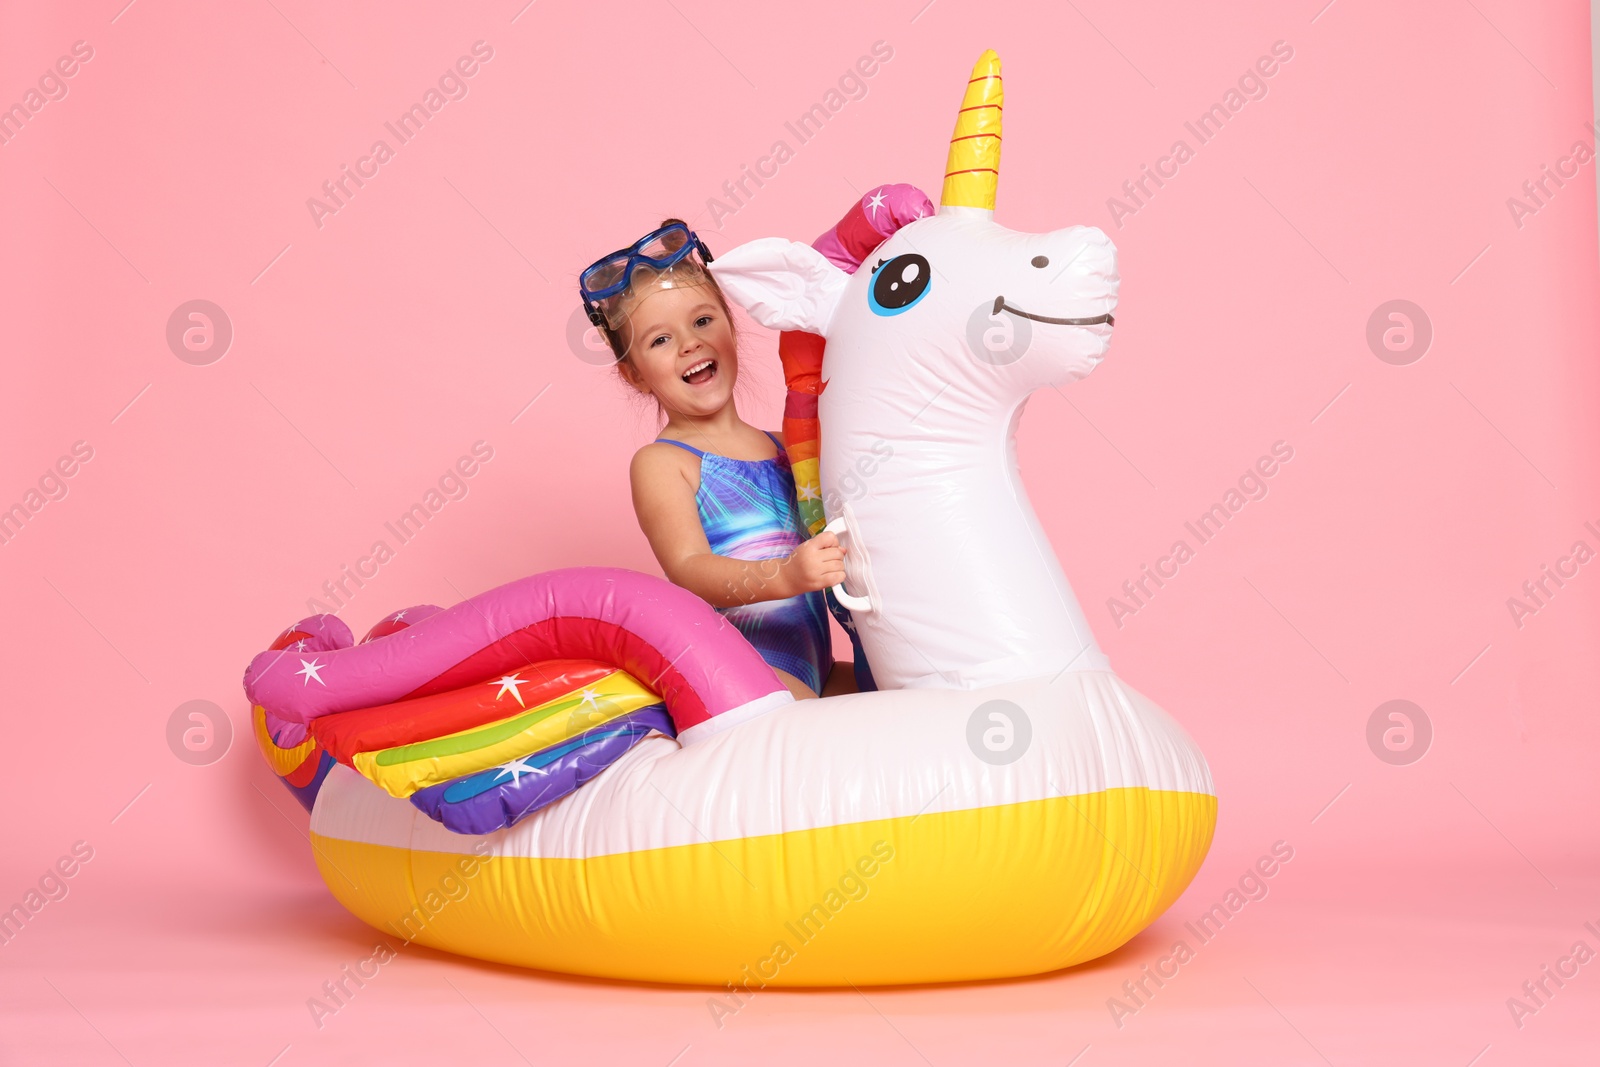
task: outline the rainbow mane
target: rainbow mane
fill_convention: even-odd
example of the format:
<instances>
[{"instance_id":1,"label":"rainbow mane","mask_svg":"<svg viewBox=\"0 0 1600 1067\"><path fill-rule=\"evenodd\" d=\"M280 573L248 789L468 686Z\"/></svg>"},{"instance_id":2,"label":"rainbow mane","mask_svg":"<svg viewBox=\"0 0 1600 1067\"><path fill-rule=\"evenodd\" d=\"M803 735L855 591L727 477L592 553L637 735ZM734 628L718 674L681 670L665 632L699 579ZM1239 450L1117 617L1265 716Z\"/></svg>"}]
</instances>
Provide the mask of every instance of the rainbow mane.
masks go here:
<instances>
[{"instance_id":1,"label":"rainbow mane","mask_svg":"<svg viewBox=\"0 0 1600 1067\"><path fill-rule=\"evenodd\" d=\"M800 517L813 537L827 522L821 485L818 399L826 384L821 375L825 341L820 335L799 331L782 331L778 350L788 389L782 423L787 454L796 484ZM909 184L887 184L873 188L835 225L811 243L839 268L854 274L870 253L904 224L934 214L933 204L921 190Z\"/></svg>"}]
</instances>

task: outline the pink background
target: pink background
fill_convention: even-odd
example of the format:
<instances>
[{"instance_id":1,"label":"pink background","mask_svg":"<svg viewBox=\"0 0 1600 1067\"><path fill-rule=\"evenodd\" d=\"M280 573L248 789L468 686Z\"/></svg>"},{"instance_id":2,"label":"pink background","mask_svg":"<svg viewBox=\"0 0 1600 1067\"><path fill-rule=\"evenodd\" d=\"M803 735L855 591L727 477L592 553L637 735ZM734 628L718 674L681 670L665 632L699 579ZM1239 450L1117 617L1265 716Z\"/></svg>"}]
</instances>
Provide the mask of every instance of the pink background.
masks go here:
<instances>
[{"instance_id":1,"label":"pink background","mask_svg":"<svg viewBox=\"0 0 1600 1067\"><path fill-rule=\"evenodd\" d=\"M95 54L0 152L5 375L0 435L0 505L15 502L79 439L95 454L0 553L9 762L0 903L11 904L80 839L95 856L0 954L0 1061L24 1063L508 1062L733 1063L1527 1063L1592 1063L1600 963L1585 968L1519 1030L1505 1002L1600 922L1595 712L1600 563L1590 563L1519 629L1505 603L1600 521L1594 163L1517 228L1505 200L1591 133L1589 37L1582 3L1385 5L1355 0L1205 4L813 3L788 9L700 0L637 4L320 5L288 0L238 5L112 0L88 5L9 5L0 46L0 103L16 100L79 39ZM1034 397L1019 437L1031 497L1116 669L1186 726L1211 761L1222 811L1211 858L1175 910L1115 955L1067 973L970 987L763 994L718 1030L702 990L635 987L521 972L409 948L319 1030L305 1002L376 943L323 889L304 837L306 818L253 751L239 680L244 664L481 438L495 457L341 612L359 635L386 610L460 598L540 569L602 563L658 572L628 503L626 460L654 428L607 374L568 347L577 270L672 213L691 218L715 251L761 235L813 238L872 184L911 180L934 194L966 71L984 46L1005 61L1007 139L997 218L1017 230L1098 224L1118 242L1125 282L1111 358L1085 383ZM1106 1004L1278 839L1296 856L1210 946L1119 1029ZM1118 629L1104 603L1280 439L1295 457L1147 606ZM1295 50L1267 87L1120 229L1105 205L1279 39ZM305 204L480 38L495 56L320 229ZM742 208L713 229L706 200L757 158L878 39L894 58ZM1384 764L1366 746L1367 717L1395 697L1417 702L1435 728L1431 750L1409 767ZM220 304L236 332L226 357L206 367L180 362L164 340L172 310L194 298ZM1435 330L1430 351L1407 367L1380 362L1364 340L1369 315L1395 297L1420 304ZM177 705L215 701L232 716L233 747L207 767L175 759L165 729ZM772 335L746 331L743 415L775 428L782 389Z\"/></svg>"}]
</instances>

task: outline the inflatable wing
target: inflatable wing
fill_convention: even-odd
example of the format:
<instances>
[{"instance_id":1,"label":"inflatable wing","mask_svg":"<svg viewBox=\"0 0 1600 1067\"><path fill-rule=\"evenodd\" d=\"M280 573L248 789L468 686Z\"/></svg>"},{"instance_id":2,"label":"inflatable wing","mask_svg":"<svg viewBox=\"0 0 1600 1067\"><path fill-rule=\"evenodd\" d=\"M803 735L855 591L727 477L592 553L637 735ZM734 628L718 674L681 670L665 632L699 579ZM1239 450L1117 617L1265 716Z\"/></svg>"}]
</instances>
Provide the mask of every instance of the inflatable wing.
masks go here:
<instances>
[{"instance_id":1,"label":"inflatable wing","mask_svg":"<svg viewBox=\"0 0 1600 1067\"><path fill-rule=\"evenodd\" d=\"M429 605L404 609L384 619L356 646L344 624L334 616L315 616L294 625L249 665L244 685L253 705L257 741L268 762L309 810L335 761L347 765L390 795L410 802L453 832L479 834L507 827L574 791L655 731L690 743L793 699L746 640L702 600L662 580L619 569L580 568L533 576L445 610ZM670 696L676 717L669 716L658 690ZM562 659L565 648L593 658ZM696 643L713 655L688 656Z\"/></svg>"}]
</instances>

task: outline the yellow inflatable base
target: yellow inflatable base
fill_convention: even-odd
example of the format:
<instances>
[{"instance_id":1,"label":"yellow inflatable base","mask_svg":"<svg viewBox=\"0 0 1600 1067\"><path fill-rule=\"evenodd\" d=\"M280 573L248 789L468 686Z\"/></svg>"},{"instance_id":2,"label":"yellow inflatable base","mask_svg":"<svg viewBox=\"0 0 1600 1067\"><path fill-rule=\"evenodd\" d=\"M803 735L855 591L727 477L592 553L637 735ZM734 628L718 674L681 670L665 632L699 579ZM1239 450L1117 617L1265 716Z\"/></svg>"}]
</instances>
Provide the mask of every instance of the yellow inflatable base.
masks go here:
<instances>
[{"instance_id":1,"label":"yellow inflatable base","mask_svg":"<svg viewBox=\"0 0 1600 1067\"><path fill-rule=\"evenodd\" d=\"M1118 948L1162 913L1185 890L1206 854L1215 828L1217 798L1198 793L1119 788L1099 793L580 859L544 859L415 851L313 835L318 866L333 893L354 915L387 934L453 953L543 970L621 979L744 988L906 984L998 978L1047 972L1093 959Z\"/></svg>"}]
</instances>

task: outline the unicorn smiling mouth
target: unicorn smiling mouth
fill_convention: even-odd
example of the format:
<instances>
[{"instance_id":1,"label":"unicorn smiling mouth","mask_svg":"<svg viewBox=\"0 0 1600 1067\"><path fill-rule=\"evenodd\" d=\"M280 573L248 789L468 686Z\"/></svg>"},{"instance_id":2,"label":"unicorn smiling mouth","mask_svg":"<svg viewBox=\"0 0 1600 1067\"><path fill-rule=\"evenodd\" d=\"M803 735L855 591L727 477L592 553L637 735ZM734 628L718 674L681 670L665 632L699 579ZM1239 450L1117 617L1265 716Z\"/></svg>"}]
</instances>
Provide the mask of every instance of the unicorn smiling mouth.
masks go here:
<instances>
[{"instance_id":1,"label":"unicorn smiling mouth","mask_svg":"<svg viewBox=\"0 0 1600 1067\"><path fill-rule=\"evenodd\" d=\"M1104 324L1114 326L1114 316L1109 313L1091 317L1067 318L1049 317L1028 312L1007 304L1004 296L997 296L991 314L996 316L1002 311L1008 311L1014 314L1031 320L1054 324L1084 326Z\"/></svg>"}]
</instances>

